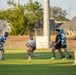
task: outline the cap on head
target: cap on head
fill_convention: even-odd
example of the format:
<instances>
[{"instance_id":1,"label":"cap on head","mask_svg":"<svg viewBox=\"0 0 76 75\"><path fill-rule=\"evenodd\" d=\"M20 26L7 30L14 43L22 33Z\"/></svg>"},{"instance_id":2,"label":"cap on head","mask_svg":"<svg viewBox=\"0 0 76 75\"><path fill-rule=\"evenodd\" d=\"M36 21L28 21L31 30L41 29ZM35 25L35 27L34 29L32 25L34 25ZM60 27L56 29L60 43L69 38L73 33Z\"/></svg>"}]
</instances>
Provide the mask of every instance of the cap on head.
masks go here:
<instances>
[{"instance_id":1,"label":"cap on head","mask_svg":"<svg viewBox=\"0 0 76 75\"><path fill-rule=\"evenodd\" d=\"M64 29L60 29L60 32L63 33L64 33Z\"/></svg>"}]
</instances>

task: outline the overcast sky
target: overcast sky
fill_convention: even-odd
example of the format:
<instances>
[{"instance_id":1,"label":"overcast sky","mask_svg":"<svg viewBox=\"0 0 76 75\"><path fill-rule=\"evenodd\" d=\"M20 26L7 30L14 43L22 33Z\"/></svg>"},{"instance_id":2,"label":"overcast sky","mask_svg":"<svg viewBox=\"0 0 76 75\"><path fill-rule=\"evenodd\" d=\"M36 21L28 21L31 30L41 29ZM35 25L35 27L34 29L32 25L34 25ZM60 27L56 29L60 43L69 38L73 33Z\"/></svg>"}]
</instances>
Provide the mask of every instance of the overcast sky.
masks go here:
<instances>
[{"instance_id":1,"label":"overcast sky","mask_svg":"<svg viewBox=\"0 0 76 75\"><path fill-rule=\"evenodd\" d=\"M68 14L67 17L70 18L74 18L72 17L76 16L76 0L50 0L50 6L54 6L61 7L61 8L66 10ZM7 5L7 1L9 0L0 0L0 9L6 9L10 7ZM25 4L30 1L28 0L20 0L21 5L22 4ZM32 2L37 1L41 4L42 4L43 7L43 0L32 0L34 1ZM13 0L16 2L18 0Z\"/></svg>"}]
</instances>

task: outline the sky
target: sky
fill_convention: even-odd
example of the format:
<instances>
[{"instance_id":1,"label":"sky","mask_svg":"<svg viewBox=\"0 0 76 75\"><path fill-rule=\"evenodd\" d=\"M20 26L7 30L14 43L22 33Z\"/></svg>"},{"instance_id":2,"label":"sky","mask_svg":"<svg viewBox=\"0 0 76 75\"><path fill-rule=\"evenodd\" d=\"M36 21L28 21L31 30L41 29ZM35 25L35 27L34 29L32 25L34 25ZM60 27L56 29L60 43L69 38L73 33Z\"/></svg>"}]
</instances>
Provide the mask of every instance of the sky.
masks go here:
<instances>
[{"instance_id":1,"label":"sky","mask_svg":"<svg viewBox=\"0 0 76 75\"><path fill-rule=\"evenodd\" d=\"M60 7L65 10L66 10L68 14L67 17L67 18L72 19L75 15L76 17L76 0L50 0L50 6L55 6ZM10 6L7 5L7 1L9 0L0 0L0 9L6 9L10 7ZM29 1L30 0L20 0L20 4L27 4ZM32 2L37 1L41 4L43 5L41 6L45 5L43 3L44 0L32 0L34 1ZM13 0L16 2L17 2L17 0Z\"/></svg>"}]
</instances>

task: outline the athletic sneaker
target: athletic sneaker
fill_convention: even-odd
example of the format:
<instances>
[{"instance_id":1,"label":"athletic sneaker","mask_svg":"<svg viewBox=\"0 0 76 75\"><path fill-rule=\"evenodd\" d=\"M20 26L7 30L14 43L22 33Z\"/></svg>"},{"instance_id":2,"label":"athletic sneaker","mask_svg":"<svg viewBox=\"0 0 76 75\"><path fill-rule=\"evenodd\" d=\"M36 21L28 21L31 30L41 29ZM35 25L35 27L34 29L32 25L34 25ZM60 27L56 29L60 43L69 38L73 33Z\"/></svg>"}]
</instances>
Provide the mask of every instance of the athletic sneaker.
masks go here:
<instances>
[{"instance_id":1,"label":"athletic sneaker","mask_svg":"<svg viewBox=\"0 0 76 75\"><path fill-rule=\"evenodd\" d=\"M31 58L30 58L27 60L31 60Z\"/></svg>"},{"instance_id":2,"label":"athletic sneaker","mask_svg":"<svg viewBox=\"0 0 76 75\"><path fill-rule=\"evenodd\" d=\"M52 57L51 60L54 60L55 58L56 57Z\"/></svg>"},{"instance_id":3,"label":"athletic sneaker","mask_svg":"<svg viewBox=\"0 0 76 75\"><path fill-rule=\"evenodd\" d=\"M34 54L34 57L39 57L39 54Z\"/></svg>"},{"instance_id":4,"label":"athletic sneaker","mask_svg":"<svg viewBox=\"0 0 76 75\"><path fill-rule=\"evenodd\" d=\"M71 64L74 65L76 65L76 63Z\"/></svg>"},{"instance_id":5,"label":"athletic sneaker","mask_svg":"<svg viewBox=\"0 0 76 75\"><path fill-rule=\"evenodd\" d=\"M73 58L71 57L73 56L69 55L69 59Z\"/></svg>"},{"instance_id":6,"label":"athletic sneaker","mask_svg":"<svg viewBox=\"0 0 76 75\"><path fill-rule=\"evenodd\" d=\"M0 60L6 60L3 58L1 59Z\"/></svg>"},{"instance_id":7,"label":"athletic sneaker","mask_svg":"<svg viewBox=\"0 0 76 75\"><path fill-rule=\"evenodd\" d=\"M66 60L66 58L62 58L62 60Z\"/></svg>"},{"instance_id":8,"label":"athletic sneaker","mask_svg":"<svg viewBox=\"0 0 76 75\"><path fill-rule=\"evenodd\" d=\"M2 60L5 60L3 57Z\"/></svg>"}]
</instances>

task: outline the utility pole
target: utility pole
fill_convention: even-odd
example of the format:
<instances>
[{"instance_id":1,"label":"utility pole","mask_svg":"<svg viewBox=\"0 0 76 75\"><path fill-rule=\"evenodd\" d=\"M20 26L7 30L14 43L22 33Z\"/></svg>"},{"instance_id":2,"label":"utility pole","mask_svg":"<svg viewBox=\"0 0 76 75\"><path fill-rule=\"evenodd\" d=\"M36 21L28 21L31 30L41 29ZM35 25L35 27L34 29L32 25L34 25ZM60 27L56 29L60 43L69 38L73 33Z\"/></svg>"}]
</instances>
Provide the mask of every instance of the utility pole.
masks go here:
<instances>
[{"instance_id":1,"label":"utility pole","mask_svg":"<svg viewBox=\"0 0 76 75\"><path fill-rule=\"evenodd\" d=\"M19 0L17 0L17 7L19 4Z\"/></svg>"},{"instance_id":2,"label":"utility pole","mask_svg":"<svg viewBox=\"0 0 76 75\"><path fill-rule=\"evenodd\" d=\"M17 6L16 6L18 10L19 3L19 0L17 0Z\"/></svg>"},{"instance_id":3,"label":"utility pole","mask_svg":"<svg viewBox=\"0 0 76 75\"><path fill-rule=\"evenodd\" d=\"M43 28L44 26L43 31L44 36L46 36L48 40L47 44L48 42L48 48L50 48L50 1L48 0L44 0L44 24Z\"/></svg>"},{"instance_id":4,"label":"utility pole","mask_svg":"<svg viewBox=\"0 0 76 75\"><path fill-rule=\"evenodd\" d=\"M29 0L30 3L32 3L32 0Z\"/></svg>"}]
</instances>

